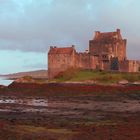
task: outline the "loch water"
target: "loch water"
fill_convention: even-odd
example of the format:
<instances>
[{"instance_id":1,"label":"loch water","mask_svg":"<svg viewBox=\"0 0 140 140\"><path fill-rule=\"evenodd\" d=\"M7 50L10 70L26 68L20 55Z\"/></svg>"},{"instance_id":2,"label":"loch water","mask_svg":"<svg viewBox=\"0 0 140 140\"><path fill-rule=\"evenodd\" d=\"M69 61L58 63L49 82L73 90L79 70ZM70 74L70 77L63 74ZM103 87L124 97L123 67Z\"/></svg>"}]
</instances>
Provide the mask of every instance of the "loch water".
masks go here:
<instances>
[{"instance_id":1,"label":"loch water","mask_svg":"<svg viewBox=\"0 0 140 140\"><path fill-rule=\"evenodd\" d=\"M7 86L13 82L13 80L6 79L5 77L0 77L0 85L2 85Z\"/></svg>"}]
</instances>

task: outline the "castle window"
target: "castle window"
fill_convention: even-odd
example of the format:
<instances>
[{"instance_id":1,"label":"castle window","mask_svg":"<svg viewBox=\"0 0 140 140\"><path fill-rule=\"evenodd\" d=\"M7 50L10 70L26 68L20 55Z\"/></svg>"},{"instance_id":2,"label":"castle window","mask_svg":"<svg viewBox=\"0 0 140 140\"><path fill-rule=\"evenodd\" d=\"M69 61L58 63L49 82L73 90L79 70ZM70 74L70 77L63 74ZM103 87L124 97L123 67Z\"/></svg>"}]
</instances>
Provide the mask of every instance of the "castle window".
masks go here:
<instances>
[{"instance_id":1,"label":"castle window","mask_svg":"<svg viewBox=\"0 0 140 140\"><path fill-rule=\"evenodd\" d=\"M107 56L106 55L102 55L103 58L107 58Z\"/></svg>"}]
</instances>

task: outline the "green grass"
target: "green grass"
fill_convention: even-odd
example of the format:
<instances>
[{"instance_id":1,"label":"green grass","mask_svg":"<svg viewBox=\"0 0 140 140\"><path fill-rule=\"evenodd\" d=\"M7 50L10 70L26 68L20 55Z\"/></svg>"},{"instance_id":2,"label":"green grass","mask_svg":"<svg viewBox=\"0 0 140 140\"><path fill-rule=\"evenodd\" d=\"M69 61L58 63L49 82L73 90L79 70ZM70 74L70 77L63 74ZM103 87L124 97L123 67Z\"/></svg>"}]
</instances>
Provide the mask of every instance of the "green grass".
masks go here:
<instances>
[{"instance_id":1,"label":"green grass","mask_svg":"<svg viewBox=\"0 0 140 140\"><path fill-rule=\"evenodd\" d=\"M60 82L68 81L72 82L76 82L91 81L96 81L102 83L116 83L122 80L126 80L130 82L140 81L140 73L128 73L112 72L97 71L89 70L68 70L66 71L55 79L55 81Z\"/></svg>"}]
</instances>

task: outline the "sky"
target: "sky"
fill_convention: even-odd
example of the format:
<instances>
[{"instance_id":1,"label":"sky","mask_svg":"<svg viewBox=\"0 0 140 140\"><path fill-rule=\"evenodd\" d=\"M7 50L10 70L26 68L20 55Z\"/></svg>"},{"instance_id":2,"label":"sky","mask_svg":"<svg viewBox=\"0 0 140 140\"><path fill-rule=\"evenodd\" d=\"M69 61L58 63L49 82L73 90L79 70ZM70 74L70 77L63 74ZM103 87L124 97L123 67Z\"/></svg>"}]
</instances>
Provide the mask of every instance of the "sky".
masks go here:
<instances>
[{"instance_id":1,"label":"sky","mask_svg":"<svg viewBox=\"0 0 140 140\"><path fill-rule=\"evenodd\" d=\"M12 73L17 72L42 69L47 69L47 54L50 46L67 47L75 44L77 51L83 51L88 48L88 44L89 40L93 38L95 31L107 32L114 31L118 28L121 29L122 34L123 38L127 38L127 55L129 59L136 59L140 60L140 10L139 6L140 4L140 0L0 0L0 74Z\"/></svg>"}]
</instances>

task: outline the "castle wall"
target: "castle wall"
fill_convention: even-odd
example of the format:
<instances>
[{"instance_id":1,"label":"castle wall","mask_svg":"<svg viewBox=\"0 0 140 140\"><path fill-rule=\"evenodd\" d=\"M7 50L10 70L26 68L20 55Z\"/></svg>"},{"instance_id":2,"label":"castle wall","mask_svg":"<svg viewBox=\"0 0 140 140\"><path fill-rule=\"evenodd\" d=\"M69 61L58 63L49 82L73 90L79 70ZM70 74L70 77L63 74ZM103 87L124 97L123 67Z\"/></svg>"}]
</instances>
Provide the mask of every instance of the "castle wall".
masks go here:
<instances>
[{"instance_id":1,"label":"castle wall","mask_svg":"<svg viewBox=\"0 0 140 140\"><path fill-rule=\"evenodd\" d=\"M95 57L90 55L90 69L94 69L92 70L96 69L96 64L98 60L95 59Z\"/></svg>"},{"instance_id":2,"label":"castle wall","mask_svg":"<svg viewBox=\"0 0 140 140\"><path fill-rule=\"evenodd\" d=\"M119 64L119 71L124 72L138 72L139 70L139 65L137 61L133 60L128 60L124 61L120 61Z\"/></svg>"},{"instance_id":3,"label":"castle wall","mask_svg":"<svg viewBox=\"0 0 140 140\"><path fill-rule=\"evenodd\" d=\"M102 55L106 55L110 57L119 57L117 58L121 61L125 59L126 57L126 40L115 41L113 42L111 41L107 43L94 41L95 40L90 40L89 47L89 48L91 55L99 56L101 57Z\"/></svg>"},{"instance_id":4,"label":"castle wall","mask_svg":"<svg viewBox=\"0 0 140 140\"><path fill-rule=\"evenodd\" d=\"M105 70L109 71L110 69L110 62L106 61L102 62L101 61L102 67L101 66L102 69L100 70Z\"/></svg>"},{"instance_id":5,"label":"castle wall","mask_svg":"<svg viewBox=\"0 0 140 140\"><path fill-rule=\"evenodd\" d=\"M124 61L122 60L126 59L126 40L125 39L116 44L117 51L116 56L118 57L119 61Z\"/></svg>"},{"instance_id":6,"label":"castle wall","mask_svg":"<svg viewBox=\"0 0 140 140\"><path fill-rule=\"evenodd\" d=\"M77 65L78 68L85 69L90 69L90 64L91 66L90 61L90 57L89 53L77 53L76 61Z\"/></svg>"},{"instance_id":7,"label":"castle wall","mask_svg":"<svg viewBox=\"0 0 140 140\"><path fill-rule=\"evenodd\" d=\"M71 54L49 54L48 57L48 71L49 79L52 79L53 78L61 72L62 72L70 68L74 68L77 69L75 68L86 69L94 69L96 68L95 65L94 57L92 55L91 57L89 53L78 53L74 52Z\"/></svg>"}]
</instances>

